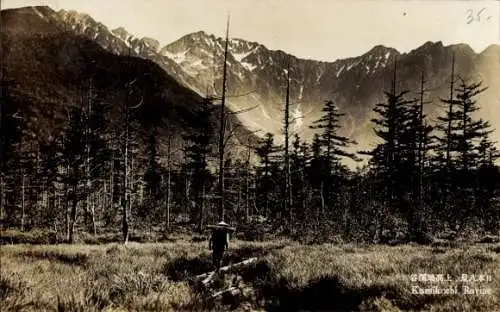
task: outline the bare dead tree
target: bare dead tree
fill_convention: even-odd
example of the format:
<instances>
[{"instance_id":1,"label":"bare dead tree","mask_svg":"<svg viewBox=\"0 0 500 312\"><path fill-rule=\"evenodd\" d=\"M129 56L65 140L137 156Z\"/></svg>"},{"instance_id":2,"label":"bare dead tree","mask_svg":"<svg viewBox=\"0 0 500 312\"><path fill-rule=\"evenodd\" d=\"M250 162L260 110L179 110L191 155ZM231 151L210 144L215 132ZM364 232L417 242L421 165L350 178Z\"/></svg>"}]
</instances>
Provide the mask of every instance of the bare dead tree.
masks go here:
<instances>
[{"instance_id":1,"label":"bare dead tree","mask_svg":"<svg viewBox=\"0 0 500 312\"><path fill-rule=\"evenodd\" d=\"M21 210L22 208L21 215L21 231L24 231L25 229L25 217L26 213L25 210L26 210L25 206L26 202L25 198L26 190L26 175L23 168L22 170L21 168L21 177L22 181L21 192Z\"/></svg>"},{"instance_id":2,"label":"bare dead tree","mask_svg":"<svg viewBox=\"0 0 500 312\"><path fill-rule=\"evenodd\" d=\"M290 61L288 60L286 75L286 94L285 98L284 121L284 158L285 166L284 170L285 174L285 185L284 208L284 213L288 214L289 224L292 224L293 218L292 209L293 211L293 194L291 176L290 168L289 145L289 141L290 137L289 133L290 119Z\"/></svg>"},{"instance_id":3,"label":"bare dead tree","mask_svg":"<svg viewBox=\"0 0 500 312\"><path fill-rule=\"evenodd\" d=\"M165 231L168 231L170 228L170 222L171 200L171 186L172 158L171 152L172 142L172 133L170 132L167 139L167 173L166 190L165 194L166 198L165 202L166 206L166 210L165 212L166 214Z\"/></svg>"},{"instance_id":4,"label":"bare dead tree","mask_svg":"<svg viewBox=\"0 0 500 312\"><path fill-rule=\"evenodd\" d=\"M424 100L426 90L425 87L425 76L423 71L421 77L420 97L418 115L418 146L417 150L418 154L418 175L419 173L418 188L419 214L420 215L419 222L419 228L422 224L422 215L425 215L424 196L424 168L426 159L427 143L427 131L425 121L424 109L424 105L431 103Z\"/></svg>"},{"instance_id":5,"label":"bare dead tree","mask_svg":"<svg viewBox=\"0 0 500 312\"><path fill-rule=\"evenodd\" d=\"M220 109L220 119L219 144L219 149L218 153L219 159L218 185L219 201L219 219L223 221L225 216L224 207L224 165L225 143L225 128L226 124L225 111L225 101L227 78L227 68L228 46L229 26L230 22L230 18L228 15L227 23L225 45L224 57L223 72L222 91L222 95Z\"/></svg>"},{"instance_id":6,"label":"bare dead tree","mask_svg":"<svg viewBox=\"0 0 500 312\"><path fill-rule=\"evenodd\" d=\"M91 122L93 98L93 82L90 78L87 101L87 110L85 136L85 145L86 161L85 165L86 169L86 181L85 185L86 189L85 191L86 197L86 210L87 215L90 211L91 217L92 232L95 236L97 233L95 215L95 207L91 197L92 187L91 166L92 168L91 155L91 145L90 138L92 134Z\"/></svg>"}]
</instances>

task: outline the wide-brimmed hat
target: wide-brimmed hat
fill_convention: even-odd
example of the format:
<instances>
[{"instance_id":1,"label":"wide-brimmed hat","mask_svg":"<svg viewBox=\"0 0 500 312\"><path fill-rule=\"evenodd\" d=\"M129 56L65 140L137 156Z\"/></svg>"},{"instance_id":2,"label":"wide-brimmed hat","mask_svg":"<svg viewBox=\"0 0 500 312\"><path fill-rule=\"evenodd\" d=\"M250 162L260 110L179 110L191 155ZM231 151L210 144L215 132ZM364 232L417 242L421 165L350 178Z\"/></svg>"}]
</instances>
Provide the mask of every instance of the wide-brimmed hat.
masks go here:
<instances>
[{"instance_id":1,"label":"wide-brimmed hat","mask_svg":"<svg viewBox=\"0 0 500 312\"><path fill-rule=\"evenodd\" d=\"M208 225L207 228L214 229L222 229L230 231L235 231L235 228L229 226L229 224L228 224L223 221L222 221L215 225Z\"/></svg>"}]
</instances>

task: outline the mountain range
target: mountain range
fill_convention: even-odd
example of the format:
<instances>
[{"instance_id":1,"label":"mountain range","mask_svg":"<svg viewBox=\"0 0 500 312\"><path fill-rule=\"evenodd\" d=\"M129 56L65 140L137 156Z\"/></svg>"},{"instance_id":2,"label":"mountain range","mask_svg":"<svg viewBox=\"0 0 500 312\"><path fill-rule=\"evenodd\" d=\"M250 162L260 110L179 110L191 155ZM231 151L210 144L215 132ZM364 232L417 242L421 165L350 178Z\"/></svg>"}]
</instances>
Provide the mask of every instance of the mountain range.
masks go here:
<instances>
[{"instance_id":1,"label":"mountain range","mask_svg":"<svg viewBox=\"0 0 500 312\"><path fill-rule=\"evenodd\" d=\"M411 90L410 96L418 96L421 72L425 74L427 107L426 111L432 121L444 110L438 99L448 97L453 54L455 57L455 69L456 77L483 81L489 89L478 97L482 109L477 115L489 120L497 128L500 124L500 46L493 44L478 54L466 44L444 45L440 42L428 42L407 53L402 53L392 48L379 45L359 56L328 62L298 58L283 51L270 50L260 43L233 38L229 40L227 105L232 112L253 108L247 112L235 115L249 131L272 132L281 141L282 120L285 92L285 79L288 69L291 80L291 94L293 130L309 140L314 132L307 127L320 116L324 101L333 100L345 114L343 121L342 134L347 135L359 143L353 150L365 149L376 142L371 121L375 104L384 100L384 90L388 90L393 76L394 64L397 58L397 90ZM12 33L40 33L38 23L50 24L68 37L79 36L87 39L88 44L96 44L112 55L135 57L154 63L165 72L167 76L188 94L190 89L199 96L220 96L224 48L224 39L200 31L186 35L163 47L153 38L136 38L123 28L111 29L84 13L62 10L57 12L47 7L34 7L9 11L12 16L4 22ZM38 22L23 20L22 15L30 15L32 20L38 18ZM493 140L500 141L500 130L493 135ZM71 53L71 49L55 52L56 54ZM55 33L53 29L47 33Z\"/></svg>"},{"instance_id":2,"label":"mountain range","mask_svg":"<svg viewBox=\"0 0 500 312\"><path fill-rule=\"evenodd\" d=\"M84 105L84 99L88 90L88 82L92 81L93 94L97 94L100 102L109 104L111 108L105 119L107 123L120 122L122 102L127 97L134 106L138 103L144 103L131 113L131 121L138 125L134 130L143 149L147 141L149 129L154 125L160 133L161 155L165 155L165 140L169 133L173 135L173 150L179 150L183 140L183 135L188 134L195 128L199 120L197 114L202 98L197 94L177 81L154 62L134 55L119 55L105 49L95 41L74 31L58 14L48 7L29 7L27 8L1 11L2 40L1 49L2 73L8 82L8 93L17 116L21 118L24 137L37 137L42 140L48 140L58 135L65 126L67 113L73 107ZM226 110L229 122L228 127L233 133L231 142L236 143L252 141L255 137L232 115L230 110ZM231 144L235 153L242 149L240 144ZM213 120L216 124L218 119L213 115Z\"/></svg>"}]
</instances>

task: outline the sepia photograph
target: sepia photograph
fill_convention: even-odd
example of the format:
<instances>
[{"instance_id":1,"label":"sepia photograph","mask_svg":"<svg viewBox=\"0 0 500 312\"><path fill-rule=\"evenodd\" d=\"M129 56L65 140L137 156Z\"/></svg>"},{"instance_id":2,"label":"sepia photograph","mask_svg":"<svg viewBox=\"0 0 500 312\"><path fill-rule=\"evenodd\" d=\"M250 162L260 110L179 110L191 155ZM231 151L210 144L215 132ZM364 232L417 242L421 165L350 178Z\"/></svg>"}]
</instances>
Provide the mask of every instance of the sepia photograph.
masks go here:
<instances>
[{"instance_id":1,"label":"sepia photograph","mask_svg":"<svg viewBox=\"0 0 500 312\"><path fill-rule=\"evenodd\" d=\"M500 312L500 1L494 0L90 0L0 0L0 311L46 311L69 312L118 311L340 311L379 312L418 311Z\"/></svg>"}]
</instances>

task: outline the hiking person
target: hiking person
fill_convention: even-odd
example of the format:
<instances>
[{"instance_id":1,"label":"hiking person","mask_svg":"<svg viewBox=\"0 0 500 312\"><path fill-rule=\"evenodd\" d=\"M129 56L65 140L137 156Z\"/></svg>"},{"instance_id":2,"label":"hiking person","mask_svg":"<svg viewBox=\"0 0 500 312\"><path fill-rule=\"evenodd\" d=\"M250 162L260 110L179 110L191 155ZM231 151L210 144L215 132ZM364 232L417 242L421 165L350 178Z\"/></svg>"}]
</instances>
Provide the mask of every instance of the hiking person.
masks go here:
<instances>
[{"instance_id":1,"label":"hiking person","mask_svg":"<svg viewBox=\"0 0 500 312\"><path fill-rule=\"evenodd\" d=\"M212 234L209 241L209 247L212 251L212 259L214 267L218 271L220 268L222 259L225 251L228 247L229 237L229 231L230 229L228 224L221 220L213 229Z\"/></svg>"}]
</instances>

